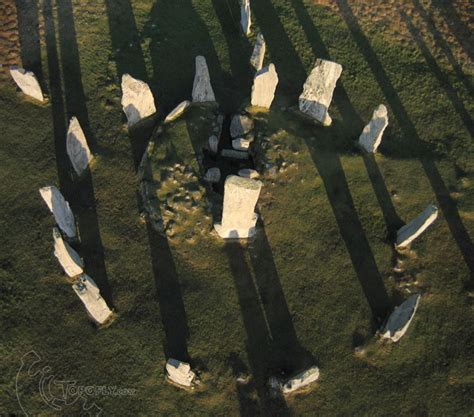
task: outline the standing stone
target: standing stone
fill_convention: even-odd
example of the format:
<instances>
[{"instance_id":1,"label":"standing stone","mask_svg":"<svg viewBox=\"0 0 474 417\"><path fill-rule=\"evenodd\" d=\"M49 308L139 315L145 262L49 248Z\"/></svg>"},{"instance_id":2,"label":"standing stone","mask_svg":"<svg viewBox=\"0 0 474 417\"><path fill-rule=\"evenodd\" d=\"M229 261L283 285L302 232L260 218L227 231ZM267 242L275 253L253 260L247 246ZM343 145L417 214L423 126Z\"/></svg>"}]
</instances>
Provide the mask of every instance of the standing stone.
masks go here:
<instances>
[{"instance_id":1,"label":"standing stone","mask_svg":"<svg viewBox=\"0 0 474 417\"><path fill-rule=\"evenodd\" d=\"M112 313L105 301L100 294L100 291L95 282L90 277L83 273L72 287L75 292L81 300L86 308L89 314L94 320L96 323L103 324L111 317Z\"/></svg>"},{"instance_id":2,"label":"standing stone","mask_svg":"<svg viewBox=\"0 0 474 417\"><path fill-rule=\"evenodd\" d=\"M259 178L259 174L256 170L247 168L243 168L238 171L238 175L244 178L248 178L253 179Z\"/></svg>"},{"instance_id":3,"label":"standing stone","mask_svg":"<svg viewBox=\"0 0 474 417\"><path fill-rule=\"evenodd\" d=\"M383 133L388 124L388 116L387 109L382 103L374 112L371 120L368 125L365 126L362 133L359 138L359 145L366 151L370 153L375 153L380 144L382 139Z\"/></svg>"},{"instance_id":4,"label":"standing stone","mask_svg":"<svg viewBox=\"0 0 474 417\"><path fill-rule=\"evenodd\" d=\"M123 109L128 121L128 126L132 126L141 120L155 113L156 109L152 93L148 85L142 81L134 78L128 74L123 74L121 84L122 92L122 100L121 102Z\"/></svg>"},{"instance_id":5,"label":"standing stone","mask_svg":"<svg viewBox=\"0 0 474 417\"><path fill-rule=\"evenodd\" d=\"M270 65L262 69L255 74L252 90L251 98L251 102L252 106L261 107L269 109L273 100L275 95L275 91L278 83L278 76L274 64L270 64Z\"/></svg>"},{"instance_id":6,"label":"standing stone","mask_svg":"<svg viewBox=\"0 0 474 417\"><path fill-rule=\"evenodd\" d=\"M263 63L266 50L266 44L263 36L260 32L257 37L256 43L254 47L253 52L250 59L250 63L255 69L257 71L261 70L263 66Z\"/></svg>"},{"instance_id":7,"label":"standing stone","mask_svg":"<svg viewBox=\"0 0 474 417\"><path fill-rule=\"evenodd\" d=\"M14 66L10 67L10 73L17 86L21 89L23 93L41 102L44 102L43 94L39 83L36 77L33 72Z\"/></svg>"},{"instance_id":8,"label":"standing stone","mask_svg":"<svg viewBox=\"0 0 474 417\"><path fill-rule=\"evenodd\" d=\"M58 229L55 226L53 229L54 249L54 253L59 262L66 273L70 277L74 277L83 273L83 262L79 255L75 250L71 248L69 244L63 240L61 235Z\"/></svg>"},{"instance_id":9,"label":"standing stone","mask_svg":"<svg viewBox=\"0 0 474 417\"><path fill-rule=\"evenodd\" d=\"M218 151L219 140L217 136L213 135L211 136L210 136L208 141L209 145L209 150L213 153L217 153Z\"/></svg>"},{"instance_id":10,"label":"standing stone","mask_svg":"<svg viewBox=\"0 0 474 417\"><path fill-rule=\"evenodd\" d=\"M203 56L196 56L195 60L196 68L195 76L193 86L192 96L193 102L215 102L215 96L210 82L210 78L206 60Z\"/></svg>"},{"instance_id":11,"label":"standing stone","mask_svg":"<svg viewBox=\"0 0 474 417\"><path fill-rule=\"evenodd\" d=\"M68 155L75 171L79 176L87 169L89 162L93 159L87 143L85 136L77 118L73 117L70 121L67 134L66 142Z\"/></svg>"},{"instance_id":12,"label":"standing stone","mask_svg":"<svg viewBox=\"0 0 474 417\"><path fill-rule=\"evenodd\" d=\"M250 0L241 0L241 24L243 32L248 36L251 32L251 17Z\"/></svg>"},{"instance_id":13,"label":"standing stone","mask_svg":"<svg viewBox=\"0 0 474 417\"><path fill-rule=\"evenodd\" d=\"M243 138L240 138L232 140L232 145L233 149L240 151L248 151L251 142L248 140Z\"/></svg>"},{"instance_id":14,"label":"standing stone","mask_svg":"<svg viewBox=\"0 0 474 417\"><path fill-rule=\"evenodd\" d=\"M39 189L40 194L50 210L52 212L56 222L60 228L68 237L73 238L76 236L76 228L74 216L70 208L69 204L64 198L59 190L54 186L48 186Z\"/></svg>"},{"instance_id":15,"label":"standing stone","mask_svg":"<svg viewBox=\"0 0 474 417\"><path fill-rule=\"evenodd\" d=\"M438 215L438 211L437 207L433 205L429 205L423 212L409 223L399 229L397 233L396 246L398 248L403 248L407 246L429 227L436 219Z\"/></svg>"},{"instance_id":16,"label":"standing stone","mask_svg":"<svg viewBox=\"0 0 474 417\"><path fill-rule=\"evenodd\" d=\"M170 358L166 364L166 368L167 376L169 380L178 385L185 387L192 387L194 382L196 381L196 375L191 369L190 365L186 362L182 362L178 360Z\"/></svg>"},{"instance_id":17,"label":"standing stone","mask_svg":"<svg viewBox=\"0 0 474 417\"><path fill-rule=\"evenodd\" d=\"M225 238L248 238L255 235L255 227L258 216L254 211L260 192L262 186L262 182L233 175L229 175L225 182L222 223L213 225L220 237Z\"/></svg>"},{"instance_id":18,"label":"standing stone","mask_svg":"<svg viewBox=\"0 0 474 417\"><path fill-rule=\"evenodd\" d=\"M231 121L230 131L232 138L238 138L244 136L248 133L254 128L254 124L252 118L246 115L238 114L234 115Z\"/></svg>"},{"instance_id":19,"label":"standing stone","mask_svg":"<svg viewBox=\"0 0 474 417\"><path fill-rule=\"evenodd\" d=\"M211 183L217 183L220 181L221 175L220 169L216 167L215 167L208 169L204 177L204 180Z\"/></svg>"},{"instance_id":20,"label":"standing stone","mask_svg":"<svg viewBox=\"0 0 474 417\"><path fill-rule=\"evenodd\" d=\"M287 394L291 393L308 385L314 382L319 379L320 372L318 366L313 366L299 373L284 383L283 383L281 387L283 394Z\"/></svg>"},{"instance_id":21,"label":"standing stone","mask_svg":"<svg viewBox=\"0 0 474 417\"><path fill-rule=\"evenodd\" d=\"M175 107L167 116L163 122L168 123L175 120L184 113L184 111L188 108L191 103L189 100L184 100Z\"/></svg>"},{"instance_id":22,"label":"standing stone","mask_svg":"<svg viewBox=\"0 0 474 417\"><path fill-rule=\"evenodd\" d=\"M299 107L300 111L317 120L325 126L331 126L332 120L328 113L328 109L332 100L333 92L337 82L342 72L342 66L334 62L321 59L317 59L314 67L307 79L303 87L303 91L299 98Z\"/></svg>"},{"instance_id":23,"label":"standing stone","mask_svg":"<svg viewBox=\"0 0 474 417\"><path fill-rule=\"evenodd\" d=\"M390 339L394 342L397 342L406 332L413 318L418 307L421 295L419 294L413 294L392 312L385 326L382 331L382 338L386 339Z\"/></svg>"}]
</instances>

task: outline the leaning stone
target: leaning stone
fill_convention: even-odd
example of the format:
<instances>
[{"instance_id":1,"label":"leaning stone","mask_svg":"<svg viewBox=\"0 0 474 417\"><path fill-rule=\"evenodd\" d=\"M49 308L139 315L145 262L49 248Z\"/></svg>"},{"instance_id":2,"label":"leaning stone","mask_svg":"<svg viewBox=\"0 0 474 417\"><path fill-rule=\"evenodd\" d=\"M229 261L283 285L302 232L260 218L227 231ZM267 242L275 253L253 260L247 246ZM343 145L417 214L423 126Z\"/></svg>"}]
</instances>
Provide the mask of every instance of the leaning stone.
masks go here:
<instances>
[{"instance_id":1,"label":"leaning stone","mask_svg":"<svg viewBox=\"0 0 474 417\"><path fill-rule=\"evenodd\" d=\"M278 83L278 76L274 64L270 64L270 65L262 69L255 74L252 90L251 98L251 102L252 106L261 107L269 109L271 105L275 95L275 91Z\"/></svg>"},{"instance_id":2,"label":"leaning stone","mask_svg":"<svg viewBox=\"0 0 474 417\"><path fill-rule=\"evenodd\" d=\"M74 277L83 273L83 262L79 255L75 250L71 248L69 244L63 240L61 235L58 229L55 226L53 229L54 249L54 253L65 272L69 277Z\"/></svg>"},{"instance_id":3,"label":"leaning stone","mask_svg":"<svg viewBox=\"0 0 474 417\"><path fill-rule=\"evenodd\" d=\"M89 149L85 136L77 118L76 117L72 117L69 124L66 141L67 152L75 172L80 176L87 168L92 159L92 155Z\"/></svg>"},{"instance_id":4,"label":"leaning stone","mask_svg":"<svg viewBox=\"0 0 474 417\"><path fill-rule=\"evenodd\" d=\"M255 170L247 168L243 168L245 169L241 169L238 171L238 175L244 178L248 178L253 179L259 178L259 173Z\"/></svg>"},{"instance_id":5,"label":"leaning stone","mask_svg":"<svg viewBox=\"0 0 474 417\"><path fill-rule=\"evenodd\" d=\"M36 77L33 72L14 66L10 67L10 73L17 86L21 89L24 94L29 96L41 102L44 102L43 94L39 83Z\"/></svg>"},{"instance_id":6,"label":"leaning stone","mask_svg":"<svg viewBox=\"0 0 474 417\"><path fill-rule=\"evenodd\" d=\"M196 69L194 81L193 85L192 96L193 102L216 102L215 96L210 81L209 71L207 66L206 59L202 56L196 56L195 61Z\"/></svg>"},{"instance_id":7,"label":"leaning stone","mask_svg":"<svg viewBox=\"0 0 474 417\"><path fill-rule=\"evenodd\" d=\"M251 142L249 140L241 138L237 139L232 140L232 145L233 149L240 151L248 151Z\"/></svg>"},{"instance_id":8,"label":"leaning stone","mask_svg":"<svg viewBox=\"0 0 474 417\"><path fill-rule=\"evenodd\" d=\"M52 212L56 222L60 228L68 237L73 238L76 236L76 228L74 216L70 208L69 204L64 198L59 190L54 186L48 186L39 189L40 194L50 210Z\"/></svg>"},{"instance_id":9,"label":"leaning stone","mask_svg":"<svg viewBox=\"0 0 474 417\"><path fill-rule=\"evenodd\" d=\"M123 109L128 121L128 126L132 126L141 120L155 113L156 109L153 96L148 84L140 80L134 78L128 74L123 74L121 83L122 93L122 98L121 102Z\"/></svg>"},{"instance_id":10,"label":"leaning stone","mask_svg":"<svg viewBox=\"0 0 474 417\"><path fill-rule=\"evenodd\" d=\"M234 138L238 138L244 136L253 129L254 125L252 118L246 115L237 114L233 116L231 123L230 130L231 136Z\"/></svg>"},{"instance_id":11,"label":"leaning stone","mask_svg":"<svg viewBox=\"0 0 474 417\"><path fill-rule=\"evenodd\" d=\"M217 153L218 151L219 140L217 136L213 135L211 136L210 136L208 141L209 145L209 150L213 153Z\"/></svg>"},{"instance_id":12,"label":"leaning stone","mask_svg":"<svg viewBox=\"0 0 474 417\"><path fill-rule=\"evenodd\" d=\"M391 340L396 343L406 332L413 318L418 307L421 295L419 294L415 294L411 296L393 311L382 331L382 338Z\"/></svg>"},{"instance_id":13,"label":"leaning stone","mask_svg":"<svg viewBox=\"0 0 474 417\"><path fill-rule=\"evenodd\" d=\"M194 382L196 382L196 375L191 369L190 365L186 362L182 362L178 360L170 358L166 364L166 368L167 376L170 381L180 386L187 387L192 387Z\"/></svg>"},{"instance_id":14,"label":"leaning stone","mask_svg":"<svg viewBox=\"0 0 474 417\"><path fill-rule=\"evenodd\" d=\"M309 368L291 378L281 386L283 394L287 394L291 393L308 385L318 380L320 374L319 367L313 366Z\"/></svg>"},{"instance_id":15,"label":"leaning stone","mask_svg":"<svg viewBox=\"0 0 474 417\"><path fill-rule=\"evenodd\" d=\"M371 120L368 125L365 126L362 133L359 138L359 145L366 151L371 153L375 152L379 146L381 142L383 133L388 124L388 116L387 109L382 103L374 112Z\"/></svg>"},{"instance_id":16,"label":"leaning stone","mask_svg":"<svg viewBox=\"0 0 474 417\"><path fill-rule=\"evenodd\" d=\"M168 123L175 120L184 113L184 112L191 103L189 100L184 100L175 107L166 117L164 121L166 123Z\"/></svg>"},{"instance_id":17,"label":"leaning stone","mask_svg":"<svg viewBox=\"0 0 474 417\"><path fill-rule=\"evenodd\" d=\"M221 175L220 169L216 167L215 167L208 169L204 177L204 180L211 183L217 183L220 181Z\"/></svg>"},{"instance_id":18,"label":"leaning stone","mask_svg":"<svg viewBox=\"0 0 474 417\"><path fill-rule=\"evenodd\" d=\"M99 324L103 324L108 321L112 314L112 312L107 305L105 301L100 294L100 291L95 282L87 274L82 274L73 286L74 290L83 303L91 317Z\"/></svg>"},{"instance_id":19,"label":"leaning stone","mask_svg":"<svg viewBox=\"0 0 474 417\"><path fill-rule=\"evenodd\" d=\"M438 214L438 210L436 206L430 204L423 212L409 223L398 230L397 234L396 245L397 248L403 248L407 246L429 227L436 219Z\"/></svg>"},{"instance_id":20,"label":"leaning stone","mask_svg":"<svg viewBox=\"0 0 474 417\"><path fill-rule=\"evenodd\" d=\"M266 44L263 36L260 32L257 37L256 43L254 47L253 52L250 59L250 63L255 69L257 71L261 70L263 66L263 63L266 50Z\"/></svg>"},{"instance_id":21,"label":"leaning stone","mask_svg":"<svg viewBox=\"0 0 474 417\"><path fill-rule=\"evenodd\" d=\"M250 0L241 0L241 24L243 32L248 36L251 32L251 17Z\"/></svg>"},{"instance_id":22,"label":"leaning stone","mask_svg":"<svg viewBox=\"0 0 474 417\"><path fill-rule=\"evenodd\" d=\"M232 238L248 238L255 235L255 227L258 216L254 211L263 184L259 181L232 175L227 177L224 188L224 199L222 220L220 224L214 224L214 227L220 237L225 239Z\"/></svg>"},{"instance_id":23,"label":"leaning stone","mask_svg":"<svg viewBox=\"0 0 474 417\"><path fill-rule=\"evenodd\" d=\"M249 159L249 155L248 152L233 150L235 149L222 149L221 152L221 156L228 158L236 159L245 160Z\"/></svg>"},{"instance_id":24,"label":"leaning stone","mask_svg":"<svg viewBox=\"0 0 474 417\"><path fill-rule=\"evenodd\" d=\"M325 126L331 125L332 120L328 113L328 109L332 100L333 92L337 82L342 72L342 66L337 63L321 59L317 59L314 67L307 79L303 87L303 91L299 98L299 107L300 111L317 120Z\"/></svg>"}]
</instances>

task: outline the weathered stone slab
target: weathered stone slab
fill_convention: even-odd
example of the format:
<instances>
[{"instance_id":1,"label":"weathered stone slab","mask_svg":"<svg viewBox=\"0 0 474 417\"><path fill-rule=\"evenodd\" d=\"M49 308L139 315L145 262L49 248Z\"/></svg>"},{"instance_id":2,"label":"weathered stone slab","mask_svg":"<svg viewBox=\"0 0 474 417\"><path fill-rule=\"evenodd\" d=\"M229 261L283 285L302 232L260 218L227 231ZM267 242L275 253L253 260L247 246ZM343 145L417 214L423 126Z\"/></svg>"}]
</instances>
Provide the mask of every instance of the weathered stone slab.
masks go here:
<instances>
[{"instance_id":1,"label":"weathered stone slab","mask_svg":"<svg viewBox=\"0 0 474 417\"><path fill-rule=\"evenodd\" d=\"M247 168L243 168L238 171L238 175L244 178L248 178L253 179L259 178L259 174L256 170Z\"/></svg>"},{"instance_id":2,"label":"weathered stone slab","mask_svg":"<svg viewBox=\"0 0 474 417\"><path fill-rule=\"evenodd\" d=\"M112 313L105 301L100 294L100 291L95 282L87 274L82 274L73 286L74 290L85 306L87 311L94 321L99 324L103 324L111 317Z\"/></svg>"},{"instance_id":3,"label":"weathered stone slab","mask_svg":"<svg viewBox=\"0 0 474 417\"><path fill-rule=\"evenodd\" d=\"M232 140L232 145L233 149L240 151L248 151L251 142L249 140L241 138L236 139Z\"/></svg>"},{"instance_id":4,"label":"weathered stone slab","mask_svg":"<svg viewBox=\"0 0 474 417\"><path fill-rule=\"evenodd\" d=\"M305 387L319 379L320 372L318 366L313 366L299 373L285 382L281 387L283 394L289 394L300 389Z\"/></svg>"},{"instance_id":5,"label":"weathered stone slab","mask_svg":"<svg viewBox=\"0 0 474 417\"><path fill-rule=\"evenodd\" d=\"M80 176L87 168L93 157L89 149L85 136L77 118L76 117L72 117L69 124L66 141L67 152L75 172Z\"/></svg>"},{"instance_id":6,"label":"weathered stone slab","mask_svg":"<svg viewBox=\"0 0 474 417\"><path fill-rule=\"evenodd\" d=\"M264 58L266 50L266 43L262 34L260 33L259 33L256 40L256 44L255 45L250 59L250 63L255 69L257 71L261 70L263 66Z\"/></svg>"},{"instance_id":7,"label":"weathered stone slab","mask_svg":"<svg viewBox=\"0 0 474 417\"><path fill-rule=\"evenodd\" d=\"M256 73L254 79L252 89L251 98L251 102L252 106L260 107L269 109L271 105L275 95L275 91L278 83L278 76L274 64L270 64L270 65L262 69Z\"/></svg>"},{"instance_id":8,"label":"weathered stone slab","mask_svg":"<svg viewBox=\"0 0 474 417\"><path fill-rule=\"evenodd\" d=\"M371 120L368 125L365 126L362 133L359 138L359 145L366 151L370 153L375 153L380 144L382 139L383 132L388 125L388 114L387 109L382 103L374 112Z\"/></svg>"},{"instance_id":9,"label":"weathered stone slab","mask_svg":"<svg viewBox=\"0 0 474 417\"><path fill-rule=\"evenodd\" d=\"M202 56L196 56L195 60L196 68L195 76L193 86L192 96L193 102L214 102L216 101L213 89L210 80L209 71L207 66L206 59Z\"/></svg>"},{"instance_id":10,"label":"weathered stone slab","mask_svg":"<svg viewBox=\"0 0 474 417\"><path fill-rule=\"evenodd\" d=\"M211 183L217 183L220 181L221 175L220 169L216 167L214 167L208 169L204 177L204 180Z\"/></svg>"},{"instance_id":11,"label":"weathered stone slab","mask_svg":"<svg viewBox=\"0 0 474 417\"><path fill-rule=\"evenodd\" d=\"M236 159L245 160L249 159L249 156L248 152L233 150L235 149L221 149L221 154L223 157Z\"/></svg>"},{"instance_id":12,"label":"weathered stone slab","mask_svg":"<svg viewBox=\"0 0 474 417\"><path fill-rule=\"evenodd\" d=\"M307 79L303 87L303 91L299 98L299 107L300 111L310 116L325 126L331 125L332 120L328 113L328 109L332 100L333 92L337 82L342 72L342 66L337 63L321 59L317 59L314 67Z\"/></svg>"},{"instance_id":13,"label":"weathered stone slab","mask_svg":"<svg viewBox=\"0 0 474 417\"><path fill-rule=\"evenodd\" d=\"M241 26L243 31L247 36L251 34L251 17L250 0L241 0Z\"/></svg>"},{"instance_id":14,"label":"weathered stone slab","mask_svg":"<svg viewBox=\"0 0 474 417\"><path fill-rule=\"evenodd\" d=\"M39 189L40 194L50 210L53 214L55 220L59 227L68 237L73 238L76 236L76 228L74 216L70 208L69 204L64 198L59 190L54 186L48 186Z\"/></svg>"},{"instance_id":15,"label":"weathered stone slab","mask_svg":"<svg viewBox=\"0 0 474 417\"><path fill-rule=\"evenodd\" d=\"M188 100L184 100L175 107L166 117L164 121L166 123L168 123L175 120L182 115L189 106L192 103Z\"/></svg>"},{"instance_id":16,"label":"weathered stone slab","mask_svg":"<svg viewBox=\"0 0 474 417\"><path fill-rule=\"evenodd\" d=\"M215 135L211 135L208 140L209 148L209 150L213 153L217 153L218 151L219 140L217 136Z\"/></svg>"},{"instance_id":17,"label":"weathered stone slab","mask_svg":"<svg viewBox=\"0 0 474 417\"><path fill-rule=\"evenodd\" d=\"M181 386L186 387L192 387L194 382L196 381L196 375L191 369L190 364L175 359L169 358L166 364L167 377L174 383Z\"/></svg>"},{"instance_id":18,"label":"weathered stone slab","mask_svg":"<svg viewBox=\"0 0 474 417\"><path fill-rule=\"evenodd\" d=\"M415 314L418 307L421 295L419 294L413 294L392 312L385 326L382 331L382 338L387 339L391 339L393 342L397 342L406 332Z\"/></svg>"},{"instance_id":19,"label":"weathered stone slab","mask_svg":"<svg viewBox=\"0 0 474 417\"><path fill-rule=\"evenodd\" d=\"M69 244L63 240L59 231L56 227L53 228L54 250L55 255L65 272L69 277L74 277L83 273L83 262L79 255L75 250L71 248Z\"/></svg>"},{"instance_id":20,"label":"weathered stone slab","mask_svg":"<svg viewBox=\"0 0 474 417\"><path fill-rule=\"evenodd\" d=\"M29 96L41 102L44 102L44 97L39 83L34 73L30 71L26 71L25 69L14 66L10 67L10 73L17 86L21 89L24 94Z\"/></svg>"},{"instance_id":21,"label":"weathered stone slab","mask_svg":"<svg viewBox=\"0 0 474 417\"><path fill-rule=\"evenodd\" d=\"M155 113L156 109L153 96L148 84L140 80L134 78L128 74L123 74L121 83L122 93L122 98L121 102L123 109L128 121L128 125L132 126L141 120Z\"/></svg>"},{"instance_id":22,"label":"weathered stone slab","mask_svg":"<svg viewBox=\"0 0 474 417\"><path fill-rule=\"evenodd\" d=\"M231 122L230 131L232 138L237 138L245 136L248 133L254 128L254 123L251 117L243 114L237 114L233 116Z\"/></svg>"},{"instance_id":23,"label":"weathered stone slab","mask_svg":"<svg viewBox=\"0 0 474 417\"><path fill-rule=\"evenodd\" d=\"M226 178L224 189L224 199L222 220L220 224L214 224L214 227L221 238L248 238L255 235L255 227L257 219L257 215L254 211L263 184L259 181L240 177L235 175L231 175Z\"/></svg>"},{"instance_id":24,"label":"weathered stone slab","mask_svg":"<svg viewBox=\"0 0 474 417\"><path fill-rule=\"evenodd\" d=\"M397 248L403 248L407 246L429 227L436 219L438 215L438 211L437 207L433 205L429 205L423 212L409 223L398 230L397 235L396 244Z\"/></svg>"}]
</instances>

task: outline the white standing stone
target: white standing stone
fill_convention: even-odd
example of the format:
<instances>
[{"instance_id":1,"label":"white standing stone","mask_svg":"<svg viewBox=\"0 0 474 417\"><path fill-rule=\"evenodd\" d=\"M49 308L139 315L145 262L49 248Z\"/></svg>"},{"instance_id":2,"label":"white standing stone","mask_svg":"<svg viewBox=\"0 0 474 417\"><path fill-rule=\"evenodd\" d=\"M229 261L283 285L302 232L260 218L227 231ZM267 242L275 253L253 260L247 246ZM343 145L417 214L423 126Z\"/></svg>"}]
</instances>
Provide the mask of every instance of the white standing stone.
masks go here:
<instances>
[{"instance_id":1,"label":"white standing stone","mask_svg":"<svg viewBox=\"0 0 474 417\"><path fill-rule=\"evenodd\" d=\"M211 135L209 138L208 142L209 144L209 150L213 153L217 153L218 151L219 140L217 136L215 135Z\"/></svg>"},{"instance_id":2,"label":"white standing stone","mask_svg":"<svg viewBox=\"0 0 474 417\"><path fill-rule=\"evenodd\" d=\"M318 366L313 366L299 373L281 385L282 393L287 394L291 393L308 385L314 382L319 379L320 372Z\"/></svg>"},{"instance_id":3,"label":"white standing stone","mask_svg":"<svg viewBox=\"0 0 474 417\"><path fill-rule=\"evenodd\" d=\"M134 78L128 74L123 74L121 83L122 93L122 99L121 103L127 118L129 126L132 126L141 120L155 113L156 109L153 96L148 84L140 80Z\"/></svg>"},{"instance_id":4,"label":"white standing stone","mask_svg":"<svg viewBox=\"0 0 474 417\"><path fill-rule=\"evenodd\" d=\"M82 274L76 283L72 286L75 292L81 300L86 308L89 314L94 320L96 323L103 324L111 317L112 313L105 301L100 294L100 291L95 282L90 277L85 274Z\"/></svg>"},{"instance_id":5,"label":"white standing stone","mask_svg":"<svg viewBox=\"0 0 474 417\"><path fill-rule=\"evenodd\" d=\"M10 67L10 73L13 79L23 93L41 102L45 101L44 100L43 94L39 83L34 73L30 71L26 71L25 69L14 66Z\"/></svg>"},{"instance_id":6,"label":"white standing stone","mask_svg":"<svg viewBox=\"0 0 474 417\"><path fill-rule=\"evenodd\" d=\"M76 228L74 216L70 208L69 204L64 198L59 190L54 186L48 186L39 189L40 194L50 210L52 212L56 222L60 228L68 237L73 238L76 236Z\"/></svg>"},{"instance_id":7,"label":"white standing stone","mask_svg":"<svg viewBox=\"0 0 474 417\"><path fill-rule=\"evenodd\" d=\"M413 294L392 312L385 326L382 331L382 338L386 339L390 339L394 342L397 342L406 332L413 318L418 307L421 295L419 294Z\"/></svg>"},{"instance_id":8,"label":"white standing stone","mask_svg":"<svg viewBox=\"0 0 474 417\"><path fill-rule=\"evenodd\" d=\"M169 358L166 364L167 377L174 383L181 386L187 387L191 387L196 380L196 376L188 363L184 362L175 359Z\"/></svg>"},{"instance_id":9,"label":"white standing stone","mask_svg":"<svg viewBox=\"0 0 474 417\"><path fill-rule=\"evenodd\" d=\"M232 140L232 145L233 149L240 151L248 151L251 141L243 138L240 138Z\"/></svg>"},{"instance_id":10,"label":"white standing stone","mask_svg":"<svg viewBox=\"0 0 474 417\"><path fill-rule=\"evenodd\" d=\"M75 172L80 176L85 171L89 163L92 159L92 155L89 149L85 136L77 118L76 117L72 117L69 124L66 141L67 152Z\"/></svg>"},{"instance_id":11,"label":"white standing stone","mask_svg":"<svg viewBox=\"0 0 474 417\"><path fill-rule=\"evenodd\" d=\"M384 131L388 125L388 114L387 109L385 105L381 104L374 112L371 120L368 125L365 126L362 133L359 138L359 145L366 151L370 153L375 153L381 142L382 136Z\"/></svg>"},{"instance_id":12,"label":"white standing stone","mask_svg":"<svg viewBox=\"0 0 474 417\"><path fill-rule=\"evenodd\" d=\"M248 133L254 128L254 123L251 117L244 114L237 114L232 117L230 128L230 131L232 138L237 138L245 136Z\"/></svg>"},{"instance_id":13,"label":"white standing stone","mask_svg":"<svg viewBox=\"0 0 474 417\"><path fill-rule=\"evenodd\" d=\"M325 126L331 125L332 120L328 113L328 111L336 84L342 72L342 66L337 63L321 59L317 59L314 67L307 79L303 87L303 91L299 98L299 107L300 111L317 120Z\"/></svg>"},{"instance_id":14,"label":"white standing stone","mask_svg":"<svg viewBox=\"0 0 474 417\"><path fill-rule=\"evenodd\" d=\"M55 227L53 229L54 249L54 253L59 262L66 273L70 277L74 277L83 273L83 262L79 255L75 250L71 248L69 244L63 240L59 230Z\"/></svg>"},{"instance_id":15,"label":"white standing stone","mask_svg":"<svg viewBox=\"0 0 474 417\"><path fill-rule=\"evenodd\" d=\"M278 76L274 64L270 64L270 65L262 69L256 73L254 79L252 88L251 101L252 106L260 107L269 109L271 105L275 95L275 91L278 83Z\"/></svg>"},{"instance_id":16,"label":"white standing stone","mask_svg":"<svg viewBox=\"0 0 474 417\"><path fill-rule=\"evenodd\" d=\"M206 60L203 56L196 56L195 60L196 68L195 76L193 86L192 96L193 102L214 102L216 101L213 89L210 80L209 70L207 65Z\"/></svg>"},{"instance_id":17,"label":"white standing stone","mask_svg":"<svg viewBox=\"0 0 474 417\"><path fill-rule=\"evenodd\" d=\"M438 215L438 211L437 207L433 205L429 205L423 212L409 223L398 230L397 235L396 244L397 248L402 248L407 246L429 227L436 219Z\"/></svg>"},{"instance_id":18,"label":"white standing stone","mask_svg":"<svg viewBox=\"0 0 474 417\"><path fill-rule=\"evenodd\" d=\"M243 32L248 36L251 32L251 17L250 0L241 0L241 24Z\"/></svg>"},{"instance_id":19,"label":"white standing stone","mask_svg":"<svg viewBox=\"0 0 474 417\"><path fill-rule=\"evenodd\" d=\"M259 178L259 174L256 170L247 168L243 168L238 171L238 175L244 178L248 178L253 179Z\"/></svg>"},{"instance_id":20,"label":"white standing stone","mask_svg":"<svg viewBox=\"0 0 474 417\"><path fill-rule=\"evenodd\" d=\"M255 227L257 219L257 215L254 210L259 196L262 185L260 181L240 177L235 175L231 175L226 178L225 184L222 223L213 225L220 237L225 238L248 238L255 235Z\"/></svg>"},{"instance_id":21,"label":"white standing stone","mask_svg":"<svg viewBox=\"0 0 474 417\"><path fill-rule=\"evenodd\" d=\"M257 71L261 70L263 66L264 58L266 50L266 43L262 34L260 32L257 37L256 43L254 47L253 52L250 59L250 63L255 69Z\"/></svg>"},{"instance_id":22,"label":"white standing stone","mask_svg":"<svg viewBox=\"0 0 474 417\"><path fill-rule=\"evenodd\" d=\"M166 123L168 123L175 120L182 115L187 108L188 108L191 103L189 100L184 100L175 107L166 117L164 121Z\"/></svg>"},{"instance_id":23,"label":"white standing stone","mask_svg":"<svg viewBox=\"0 0 474 417\"><path fill-rule=\"evenodd\" d=\"M211 183L217 183L220 181L221 175L220 169L216 167L214 167L208 169L204 177L204 180Z\"/></svg>"}]
</instances>

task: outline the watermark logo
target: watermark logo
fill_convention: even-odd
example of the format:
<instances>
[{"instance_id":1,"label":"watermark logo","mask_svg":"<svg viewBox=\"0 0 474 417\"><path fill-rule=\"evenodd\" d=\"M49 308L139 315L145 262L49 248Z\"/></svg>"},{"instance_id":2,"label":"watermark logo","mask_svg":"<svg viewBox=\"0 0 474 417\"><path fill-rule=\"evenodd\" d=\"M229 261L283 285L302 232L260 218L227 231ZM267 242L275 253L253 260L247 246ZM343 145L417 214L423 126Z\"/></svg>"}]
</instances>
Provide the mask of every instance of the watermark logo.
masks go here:
<instances>
[{"instance_id":1,"label":"watermark logo","mask_svg":"<svg viewBox=\"0 0 474 417\"><path fill-rule=\"evenodd\" d=\"M27 401L22 395L23 391L22 387L28 386L28 397L31 393L30 384L37 384L37 389L41 399L47 406L56 411L64 411L75 404L76 408L81 408L81 416L88 416L93 417L100 416L103 410L94 402L93 397L108 396L128 396L136 394L136 389L128 388L121 388L114 386L104 386L94 385L84 386L73 380L65 380L57 378L52 372L52 368L46 364L42 363L42 358L33 350L24 355L21 359L21 364L16 376L16 393L19 405L25 416L30 416L38 414L38 410L32 410Z\"/></svg>"}]
</instances>

